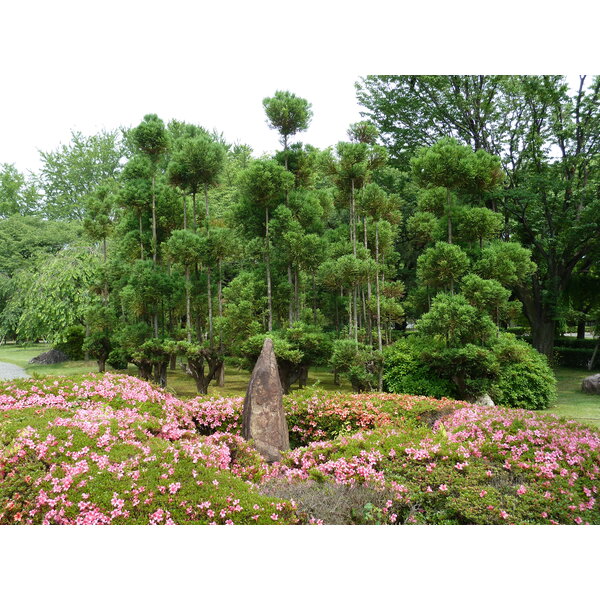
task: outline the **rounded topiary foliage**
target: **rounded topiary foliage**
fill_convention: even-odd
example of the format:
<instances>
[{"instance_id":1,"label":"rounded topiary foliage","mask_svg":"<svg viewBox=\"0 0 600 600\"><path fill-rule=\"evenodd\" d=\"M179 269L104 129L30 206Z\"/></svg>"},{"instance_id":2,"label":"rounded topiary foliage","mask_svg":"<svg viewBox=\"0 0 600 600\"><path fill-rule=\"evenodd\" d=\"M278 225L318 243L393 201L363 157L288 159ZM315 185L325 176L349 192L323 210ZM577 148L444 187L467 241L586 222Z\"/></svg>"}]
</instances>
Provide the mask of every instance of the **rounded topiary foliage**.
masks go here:
<instances>
[{"instance_id":1,"label":"rounded topiary foliage","mask_svg":"<svg viewBox=\"0 0 600 600\"><path fill-rule=\"evenodd\" d=\"M384 360L384 383L387 391L394 393L429 396L438 398L456 396L456 390L453 383L436 375L422 359L420 350L411 337L400 340L386 350Z\"/></svg>"},{"instance_id":2,"label":"rounded topiary foliage","mask_svg":"<svg viewBox=\"0 0 600 600\"><path fill-rule=\"evenodd\" d=\"M499 377L496 383L496 395L494 399L497 404L517 408L523 408L533 410L539 410L548 408L552 402L556 400L556 378L548 363L547 358L525 342L516 339L513 335L505 334L499 338L495 351L500 366Z\"/></svg>"}]
</instances>

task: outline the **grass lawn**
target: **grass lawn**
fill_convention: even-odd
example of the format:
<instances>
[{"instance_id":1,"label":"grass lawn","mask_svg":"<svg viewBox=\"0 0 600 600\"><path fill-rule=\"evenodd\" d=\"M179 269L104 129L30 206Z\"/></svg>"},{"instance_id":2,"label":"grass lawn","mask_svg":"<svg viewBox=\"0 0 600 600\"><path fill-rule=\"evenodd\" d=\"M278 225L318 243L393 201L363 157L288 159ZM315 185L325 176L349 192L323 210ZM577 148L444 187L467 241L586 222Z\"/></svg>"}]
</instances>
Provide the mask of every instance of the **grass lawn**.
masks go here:
<instances>
[{"instance_id":1,"label":"grass lawn","mask_svg":"<svg viewBox=\"0 0 600 600\"><path fill-rule=\"evenodd\" d=\"M558 401L546 411L561 417L571 418L600 428L600 395L592 395L581 393L581 380L591 373L583 369L559 367L554 370L558 381ZM33 378L48 375L80 375L98 371L96 361L71 361L54 365L29 365L28 360L50 349L49 345L37 344L24 347L12 344L0 345L0 362L8 362L23 367ZM224 387L218 387L213 383L209 388L209 394L217 396L244 396L250 375L247 371L226 365ZM194 380L179 370L169 370L167 390L182 399L197 396ZM323 368L309 370L308 386L318 384L322 389L350 391L351 387L346 381L340 387L334 385L332 373ZM127 372L132 375L137 376L137 369L131 364Z\"/></svg>"},{"instance_id":2,"label":"grass lawn","mask_svg":"<svg viewBox=\"0 0 600 600\"><path fill-rule=\"evenodd\" d=\"M0 362L7 362L23 367L33 378L51 375L84 375L91 372L97 372L97 363L93 361L70 361L53 365L32 365L28 363L30 359L50 349L49 345L39 344L24 346L12 344L0 345ZM212 383L209 388L209 394L217 396L244 396L250 376L249 372L226 364L225 373L225 385L221 388ZM197 396L195 381L180 370L168 370L167 390L178 397L185 398ZM350 391L352 386L344 381L340 387L333 384L333 374L325 369L313 369L309 372L308 381L309 386L317 384L325 390L338 390ZM106 369L112 372L127 373L134 376L138 374L137 368L130 364L127 371L111 369ZM292 386L293 390L298 386Z\"/></svg>"},{"instance_id":3,"label":"grass lawn","mask_svg":"<svg viewBox=\"0 0 600 600\"><path fill-rule=\"evenodd\" d=\"M584 369L578 369L562 367L556 367L555 372L558 382L558 398L556 404L550 407L546 412L554 414L558 416L572 418L583 422L588 425L593 425L600 428L600 395L586 394L581 391L581 383L583 379L596 371L590 372Z\"/></svg>"}]
</instances>

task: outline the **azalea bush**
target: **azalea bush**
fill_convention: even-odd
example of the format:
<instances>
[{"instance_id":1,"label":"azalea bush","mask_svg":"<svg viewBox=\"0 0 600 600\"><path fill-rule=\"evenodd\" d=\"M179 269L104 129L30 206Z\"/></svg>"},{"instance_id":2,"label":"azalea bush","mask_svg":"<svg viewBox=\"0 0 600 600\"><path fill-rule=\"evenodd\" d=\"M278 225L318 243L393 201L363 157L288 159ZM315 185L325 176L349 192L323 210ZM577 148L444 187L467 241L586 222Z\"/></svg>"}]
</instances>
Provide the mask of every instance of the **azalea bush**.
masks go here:
<instances>
[{"instance_id":1,"label":"azalea bush","mask_svg":"<svg viewBox=\"0 0 600 600\"><path fill-rule=\"evenodd\" d=\"M243 398L199 398L183 401L146 382L124 375L104 374L77 379L61 378L6 384L0 387L0 523L49 524L317 524L326 523L419 524L599 524L600 433L595 429L526 410L501 407L480 407L456 400L409 395L325 393L311 388L283 398L293 447L278 463L268 464L240 434Z\"/></svg>"},{"instance_id":2,"label":"azalea bush","mask_svg":"<svg viewBox=\"0 0 600 600\"><path fill-rule=\"evenodd\" d=\"M5 386L0 392L0 523L55 524L291 523L298 522L292 503L267 497L254 490L252 484L262 480L266 465L260 456L238 435L218 432L210 436L199 436L185 403L136 378L107 374L103 377L89 376L82 381L63 378Z\"/></svg>"}]
</instances>

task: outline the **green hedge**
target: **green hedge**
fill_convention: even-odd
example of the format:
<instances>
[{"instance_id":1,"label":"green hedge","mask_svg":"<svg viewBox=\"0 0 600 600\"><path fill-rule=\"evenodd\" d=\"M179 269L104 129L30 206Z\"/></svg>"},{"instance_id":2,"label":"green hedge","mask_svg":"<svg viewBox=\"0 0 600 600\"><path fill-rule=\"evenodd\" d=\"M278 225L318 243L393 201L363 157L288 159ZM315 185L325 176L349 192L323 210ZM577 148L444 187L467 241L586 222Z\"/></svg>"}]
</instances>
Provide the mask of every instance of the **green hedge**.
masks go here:
<instances>
[{"instance_id":1,"label":"green hedge","mask_svg":"<svg viewBox=\"0 0 600 600\"><path fill-rule=\"evenodd\" d=\"M555 361L557 365L564 367L581 368L587 368L588 363L593 354L593 350L582 348L555 347L554 350Z\"/></svg>"}]
</instances>

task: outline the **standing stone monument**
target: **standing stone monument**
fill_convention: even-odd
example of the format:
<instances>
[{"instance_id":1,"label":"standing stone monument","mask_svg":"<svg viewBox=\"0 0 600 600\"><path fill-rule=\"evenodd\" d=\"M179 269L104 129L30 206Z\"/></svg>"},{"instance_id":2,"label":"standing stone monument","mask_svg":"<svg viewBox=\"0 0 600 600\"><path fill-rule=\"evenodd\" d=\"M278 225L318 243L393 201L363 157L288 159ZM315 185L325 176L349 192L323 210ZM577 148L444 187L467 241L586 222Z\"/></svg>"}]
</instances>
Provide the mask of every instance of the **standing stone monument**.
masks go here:
<instances>
[{"instance_id":1,"label":"standing stone monument","mask_svg":"<svg viewBox=\"0 0 600 600\"><path fill-rule=\"evenodd\" d=\"M260 355L253 370L244 402L242 432L244 439L253 441L256 449L264 457L267 462L274 462L281 459L281 451L289 450L289 438L288 429L282 402L283 392L272 342L271 338L266 338Z\"/></svg>"}]
</instances>

